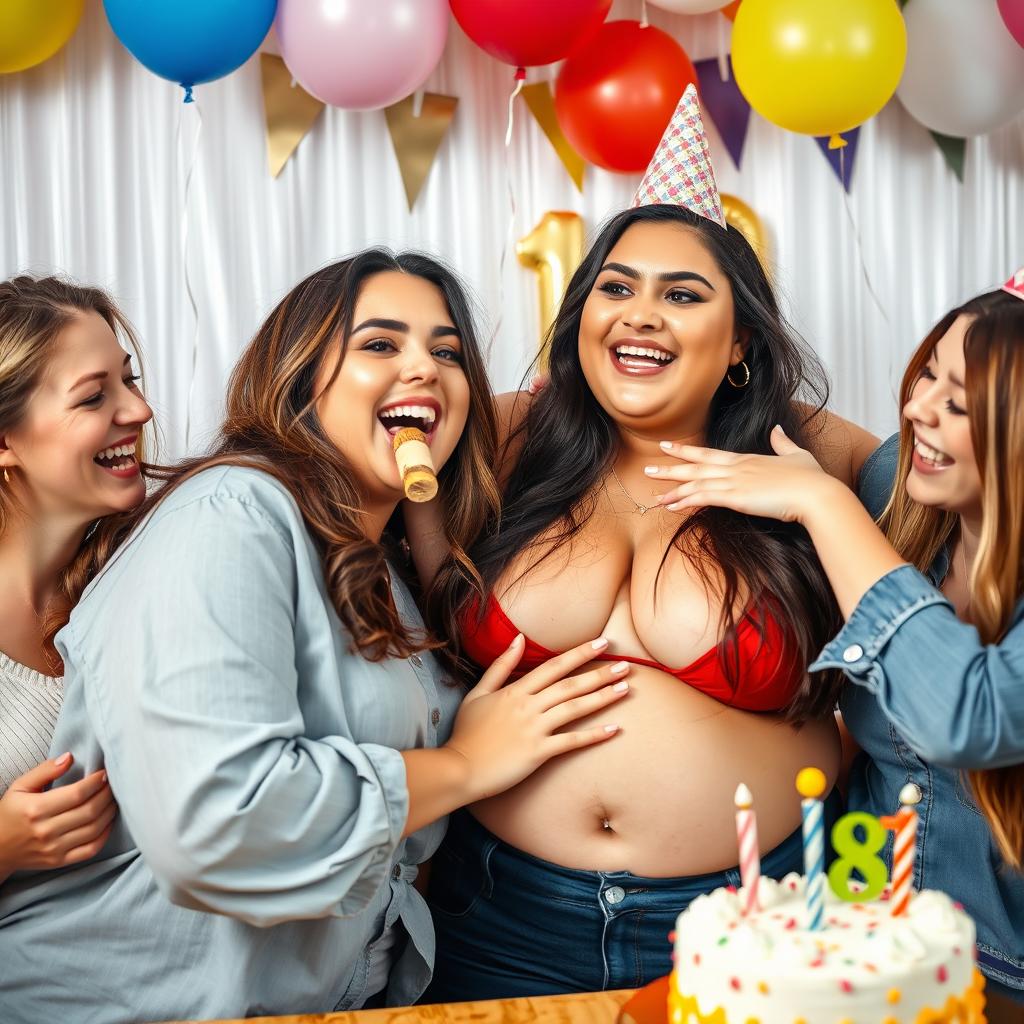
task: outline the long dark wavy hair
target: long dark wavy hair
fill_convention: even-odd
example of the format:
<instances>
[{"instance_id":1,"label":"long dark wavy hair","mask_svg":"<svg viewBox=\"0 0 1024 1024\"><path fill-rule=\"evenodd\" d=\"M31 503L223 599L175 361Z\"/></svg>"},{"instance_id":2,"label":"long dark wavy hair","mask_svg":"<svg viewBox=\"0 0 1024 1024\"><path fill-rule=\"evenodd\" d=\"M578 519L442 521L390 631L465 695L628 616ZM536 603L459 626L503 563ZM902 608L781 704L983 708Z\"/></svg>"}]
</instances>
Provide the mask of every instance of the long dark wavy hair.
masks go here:
<instances>
[{"instance_id":1,"label":"long dark wavy hair","mask_svg":"<svg viewBox=\"0 0 1024 1024\"><path fill-rule=\"evenodd\" d=\"M233 465L256 468L274 477L289 490L319 551L329 595L357 650L369 660L409 656L419 650L444 647L439 637L454 635L454 592L479 587L479 578L465 552L497 511L500 499L493 473L497 436L493 401L467 295L455 275L438 261L419 253L394 253L377 247L322 268L295 286L271 313L242 354L228 385L226 420L210 453L169 467L145 466L147 476L163 484L135 511L103 520L73 569L69 598L73 604L89 581L152 508L193 475L212 466ZM387 534L380 544L364 536L358 489L350 465L325 432L316 411L315 381L320 366L336 352L335 341L341 339L339 363L345 356L359 292L369 276L390 271L412 274L433 284L441 291L461 340L462 366L469 382L470 400L467 424L452 455L439 473L439 495L446 509L445 530L451 551L425 597L425 618L432 636L411 632L402 621L392 598Z\"/></svg>"},{"instance_id":2,"label":"long dark wavy hair","mask_svg":"<svg viewBox=\"0 0 1024 1024\"><path fill-rule=\"evenodd\" d=\"M696 232L732 286L736 325L750 333L745 356L751 375L747 386L737 389L723 379L708 408L705 444L734 452L772 454L768 434L777 423L798 443L807 444L808 421L828 400L827 380L819 360L788 328L762 265L746 238L736 228L719 226L679 206L653 205L623 211L606 223L573 276L546 343L550 378L509 442L522 446L504 493L499 526L472 548L471 555L489 594L517 556L532 546L539 562L559 546L572 541L593 514L597 489L617 457L619 428L591 393L581 367L578 344L583 307L612 248L631 226L645 222L676 224ZM842 623L836 601L804 528L718 508L704 508L682 521L663 557L662 567L673 547L691 557L709 592L722 600L720 652L733 689L741 684L737 625L748 614L763 632L766 614L776 617L800 666L809 664ZM841 678L836 672L812 680L807 677L782 714L794 724L832 712ZM749 594L743 611L737 613L743 594ZM811 407L794 404L799 397Z\"/></svg>"}]
</instances>

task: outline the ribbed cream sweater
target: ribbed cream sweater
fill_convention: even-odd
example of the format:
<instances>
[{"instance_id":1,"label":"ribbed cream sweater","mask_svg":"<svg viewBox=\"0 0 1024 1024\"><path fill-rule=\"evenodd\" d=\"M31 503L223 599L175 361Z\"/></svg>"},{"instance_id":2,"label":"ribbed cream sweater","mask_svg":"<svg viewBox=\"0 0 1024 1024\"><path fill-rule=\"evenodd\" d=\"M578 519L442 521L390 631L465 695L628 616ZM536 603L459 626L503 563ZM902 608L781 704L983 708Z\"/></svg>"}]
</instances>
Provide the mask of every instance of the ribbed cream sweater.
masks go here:
<instances>
[{"instance_id":1,"label":"ribbed cream sweater","mask_svg":"<svg viewBox=\"0 0 1024 1024\"><path fill-rule=\"evenodd\" d=\"M63 678L51 677L16 662L0 651L0 794L4 793L14 780L47 758L56 720L63 701Z\"/></svg>"}]
</instances>

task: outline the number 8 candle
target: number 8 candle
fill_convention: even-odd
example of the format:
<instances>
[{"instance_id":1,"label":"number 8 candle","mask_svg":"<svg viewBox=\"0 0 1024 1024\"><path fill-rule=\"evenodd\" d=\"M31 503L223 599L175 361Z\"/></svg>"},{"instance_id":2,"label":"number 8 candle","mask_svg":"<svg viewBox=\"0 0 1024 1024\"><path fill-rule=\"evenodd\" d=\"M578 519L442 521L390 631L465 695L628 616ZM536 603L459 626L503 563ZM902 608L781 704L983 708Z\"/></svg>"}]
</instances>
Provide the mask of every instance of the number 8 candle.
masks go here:
<instances>
[{"instance_id":1,"label":"number 8 candle","mask_svg":"<svg viewBox=\"0 0 1024 1024\"><path fill-rule=\"evenodd\" d=\"M826 778L823 772L817 768L809 767L801 770L797 775L796 786L802 797L802 832L806 881L806 895L809 917L808 928L813 931L822 930L825 880L824 869L824 836L823 803L819 798L825 790Z\"/></svg>"},{"instance_id":2,"label":"number 8 candle","mask_svg":"<svg viewBox=\"0 0 1024 1024\"><path fill-rule=\"evenodd\" d=\"M743 910L744 916L759 909L758 898L758 889L760 874L760 861L755 813L752 809L752 795L746 784L740 783L735 792L734 802L737 809L736 820L739 845L741 881L744 889L745 899Z\"/></svg>"}]
</instances>

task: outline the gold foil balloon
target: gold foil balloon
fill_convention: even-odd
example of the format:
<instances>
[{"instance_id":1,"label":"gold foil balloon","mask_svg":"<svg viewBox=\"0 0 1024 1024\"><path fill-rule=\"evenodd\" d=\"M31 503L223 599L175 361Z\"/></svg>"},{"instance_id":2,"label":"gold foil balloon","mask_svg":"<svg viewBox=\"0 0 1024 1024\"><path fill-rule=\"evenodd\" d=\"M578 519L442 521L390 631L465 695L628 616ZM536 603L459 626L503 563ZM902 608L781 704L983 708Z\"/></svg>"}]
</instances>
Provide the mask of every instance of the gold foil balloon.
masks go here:
<instances>
[{"instance_id":1,"label":"gold foil balloon","mask_svg":"<svg viewBox=\"0 0 1024 1024\"><path fill-rule=\"evenodd\" d=\"M541 337L546 336L570 278L582 259L584 242L584 228L582 218L574 212L560 211L548 211L535 228L517 243L516 252L521 265L537 273Z\"/></svg>"},{"instance_id":2,"label":"gold foil balloon","mask_svg":"<svg viewBox=\"0 0 1024 1024\"><path fill-rule=\"evenodd\" d=\"M735 227L747 238L762 264L767 270L767 239L763 223L757 213L747 204L735 196L723 193L720 197L726 222Z\"/></svg>"}]
</instances>

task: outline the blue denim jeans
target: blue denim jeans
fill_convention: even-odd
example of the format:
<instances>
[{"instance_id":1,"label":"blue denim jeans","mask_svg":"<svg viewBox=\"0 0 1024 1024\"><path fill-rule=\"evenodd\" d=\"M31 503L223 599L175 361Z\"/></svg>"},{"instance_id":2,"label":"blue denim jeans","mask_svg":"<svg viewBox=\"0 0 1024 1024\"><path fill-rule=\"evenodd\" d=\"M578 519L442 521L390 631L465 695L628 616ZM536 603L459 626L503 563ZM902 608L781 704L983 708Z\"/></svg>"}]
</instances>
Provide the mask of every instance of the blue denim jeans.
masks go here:
<instances>
[{"instance_id":1,"label":"blue denim jeans","mask_svg":"<svg viewBox=\"0 0 1024 1024\"><path fill-rule=\"evenodd\" d=\"M679 913L696 897L724 885L740 885L739 868L693 877L645 878L626 872L592 872L567 868L533 857L499 840L464 810L452 816L447 837L433 859L429 899L437 936L435 974L423 1002L445 1002L640 987L671 970L671 946L667 938ZM802 843L799 830L762 858L762 874L775 878L802 871ZM842 802L835 792L825 808L831 821L838 816Z\"/></svg>"}]
</instances>

